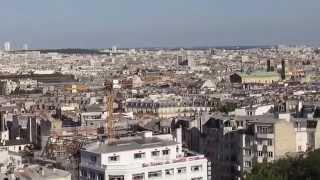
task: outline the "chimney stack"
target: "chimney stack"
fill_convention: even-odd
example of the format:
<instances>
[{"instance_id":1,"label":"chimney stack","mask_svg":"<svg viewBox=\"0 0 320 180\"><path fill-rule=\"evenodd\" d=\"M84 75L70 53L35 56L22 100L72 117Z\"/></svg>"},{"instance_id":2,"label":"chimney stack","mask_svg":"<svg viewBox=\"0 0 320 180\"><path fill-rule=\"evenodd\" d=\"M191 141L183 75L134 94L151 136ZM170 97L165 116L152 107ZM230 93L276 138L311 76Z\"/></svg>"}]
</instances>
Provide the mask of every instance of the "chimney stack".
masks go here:
<instances>
[{"instance_id":1,"label":"chimney stack","mask_svg":"<svg viewBox=\"0 0 320 180\"><path fill-rule=\"evenodd\" d=\"M4 116L4 112L0 112L0 132L3 132L7 130L6 122Z\"/></svg>"},{"instance_id":2,"label":"chimney stack","mask_svg":"<svg viewBox=\"0 0 320 180\"><path fill-rule=\"evenodd\" d=\"M267 62L267 72L270 72L271 70L271 66L270 59L268 59Z\"/></svg>"},{"instance_id":3,"label":"chimney stack","mask_svg":"<svg viewBox=\"0 0 320 180\"><path fill-rule=\"evenodd\" d=\"M182 143L182 128L180 125L180 127L176 129L176 139L177 143L183 144Z\"/></svg>"}]
</instances>

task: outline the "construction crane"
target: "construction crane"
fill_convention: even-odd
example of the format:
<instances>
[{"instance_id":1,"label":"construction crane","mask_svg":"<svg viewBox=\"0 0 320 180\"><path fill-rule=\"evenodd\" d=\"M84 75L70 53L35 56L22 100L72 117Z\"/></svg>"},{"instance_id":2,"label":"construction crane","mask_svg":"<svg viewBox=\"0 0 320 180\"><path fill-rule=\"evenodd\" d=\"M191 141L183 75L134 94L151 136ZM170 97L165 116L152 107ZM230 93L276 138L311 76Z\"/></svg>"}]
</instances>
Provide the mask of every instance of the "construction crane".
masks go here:
<instances>
[{"instance_id":1,"label":"construction crane","mask_svg":"<svg viewBox=\"0 0 320 180\"><path fill-rule=\"evenodd\" d=\"M106 113L107 111L106 126L107 131L106 135L108 140L108 144L111 144L115 142L116 140L116 135L117 137L115 126L115 121L113 115L114 109L113 105L115 101L117 93L119 89L123 89L132 88L132 82L115 80L110 80L105 82L106 98Z\"/></svg>"},{"instance_id":2,"label":"construction crane","mask_svg":"<svg viewBox=\"0 0 320 180\"><path fill-rule=\"evenodd\" d=\"M114 95L113 86L113 82L107 81L105 82L106 94L106 105L107 117L106 122L107 134L106 134L108 139L108 143L110 144L114 142L115 140L114 126L113 111Z\"/></svg>"}]
</instances>

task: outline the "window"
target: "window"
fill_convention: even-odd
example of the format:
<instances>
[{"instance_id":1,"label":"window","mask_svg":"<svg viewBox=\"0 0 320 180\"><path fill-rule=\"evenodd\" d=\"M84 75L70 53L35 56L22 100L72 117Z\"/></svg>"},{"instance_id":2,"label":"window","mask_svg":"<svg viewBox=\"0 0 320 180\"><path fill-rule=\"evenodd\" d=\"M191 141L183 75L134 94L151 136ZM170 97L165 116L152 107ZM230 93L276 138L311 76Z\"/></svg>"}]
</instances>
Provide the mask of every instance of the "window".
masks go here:
<instances>
[{"instance_id":1,"label":"window","mask_svg":"<svg viewBox=\"0 0 320 180\"><path fill-rule=\"evenodd\" d=\"M268 146L272 146L273 144L272 139L268 139Z\"/></svg>"},{"instance_id":2,"label":"window","mask_svg":"<svg viewBox=\"0 0 320 180\"><path fill-rule=\"evenodd\" d=\"M117 176L116 174L116 176L110 175L109 176L109 180L124 180L124 176L122 175Z\"/></svg>"},{"instance_id":3,"label":"window","mask_svg":"<svg viewBox=\"0 0 320 180\"><path fill-rule=\"evenodd\" d=\"M82 169L81 172L81 176L86 177L87 177L87 171L84 169Z\"/></svg>"},{"instance_id":4,"label":"window","mask_svg":"<svg viewBox=\"0 0 320 180\"><path fill-rule=\"evenodd\" d=\"M299 152L302 151L302 146L300 145L299 144L298 149Z\"/></svg>"},{"instance_id":5,"label":"window","mask_svg":"<svg viewBox=\"0 0 320 180\"><path fill-rule=\"evenodd\" d=\"M134 155L134 159L141 159L145 157L145 153L135 153Z\"/></svg>"},{"instance_id":6,"label":"window","mask_svg":"<svg viewBox=\"0 0 320 180\"><path fill-rule=\"evenodd\" d=\"M115 162L120 160L120 157L118 156L110 156L108 159L109 162Z\"/></svg>"},{"instance_id":7,"label":"window","mask_svg":"<svg viewBox=\"0 0 320 180\"><path fill-rule=\"evenodd\" d=\"M144 173L141 173L137 174L133 174L132 176L132 180L144 180Z\"/></svg>"},{"instance_id":8,"label":"window","mask_svg":"<svg viewBox=\"0 0 320 180\"><path fill-rule=\"evenodd\" d=\"M96 177L94 172L90 172L89 175L90 180L91 179L95 179L95 177Z\"/></svg>"},{"instance_id":9,"label":"window","mask_svg":"<svg viewBox=\"0 0 320 180\"><path fill-rule=\"evenodd\" d=\"M247 156L251 156L251 150L250 149L246 149L245 152L246 157Z\"/></svg>"},{"instance_id":10,"label":"window","mask_svg":"<svg viewBox=\"0 0 320 180\"><path fill-rule=\"evenodd\" d=\"M160 156L160 151L152 151L152 155L153 157L158 156Z\"/></svg>"},{"instance_id":11,"label":"window","mask_svg":"<svg viewBox=\"0 0 320 180\"><path fill-rule=\"evenodd\" d=\"M263 152L262 151L258 151L257 153L259 157L262 157L263 156Z\"/></svg>"},{"instance_id":12,"label":"window","mask_svg":"<svg viewBox=\"0 0 320 180\"><path fill-rule=\"evenodd\" d=\"M97 174L97 180L104 180L105 178L104 174Z\"/></svg>"},{"instance_id":13,"label":"window","mask_svg":"<svg viewBox=\"0 0 320 180\"><path fill-rule=\"evenodd\" d=\"M251 167L251 161L245 161L245 162L244 166L247 167Z\"/></svg>"},{"instance_id":14,"label":"window","mask_svg":"<svg viewBox=\"0 0 320 180\"><path fill-rule=\"evenodd\" d=\"M163 150L162 153L164 155L169 155L169 150L167 149L165 150Z\"/></svg>"},{"instance_id":15,"label":"window","mask_svg":"<svg viewBox=\"0 0 320 180\"><path fill-rule=\"evenodd\" d=\"M195 171L193 172L197 171L201 171L202 169L202 165L198 165L196 166L191 166L191 171Z\"/></svg>"},{"instance_id":16,"label":"window","mask_svg":"<svg viewBox=\"0 0 320 180\"><path fill-rule=\"evenodd\" d=\"M268 152L268 157L272 157L271 158L273 157L273 152Z\"/></svg>"},{"instance_id":17,"label":"window","mask_svg":"<svg viewBox=\"0 0 320 180\"><path fill-rule=\"evenodd\" d=\"M258 126L257 128L257 132L261 134L272 134L273 132L273 128L269 126L270 127L266 126Z\"/></svg>"},{"instance_id":18,"label":"window","mask_svg":"<svg viewBox=\"0 0 320 180\"><path fill-rule=\"evenodd\" d=\"M162 175L162 171L153 171L155 172L150 172L148 173L148 177L151 178L161 177Z\"/></svg>"},{"instance_id":19,"label":"window","mask_svg":"<svg viewBox=\"0 0 320 180\"><path fill-rule=\"evenodd\" d=\"M91 156L90 159L92 163L96 163L97 159L97 157L95 156Z\"/></svg>"},{"instance_id":20,"label":"window","mask_svg":"<svg viewBox=\"0 0 320 180\"><path fill-rule=\"evenodd\" d=\"M165 171L165 175L168 176L174 175L174 169L173 168L171 169L166 169Z\"/></svg>"},{"instance_id":21,"label":"window","mask_svg":"<svg viewBox=\"0 0 320 180\"><path fill-rule=\"evenodd\" d=\"M186 173L186 167L179 167L181 168L177 168L177 172L178 174L182 174Z\"/></svg>"}]
</instances>

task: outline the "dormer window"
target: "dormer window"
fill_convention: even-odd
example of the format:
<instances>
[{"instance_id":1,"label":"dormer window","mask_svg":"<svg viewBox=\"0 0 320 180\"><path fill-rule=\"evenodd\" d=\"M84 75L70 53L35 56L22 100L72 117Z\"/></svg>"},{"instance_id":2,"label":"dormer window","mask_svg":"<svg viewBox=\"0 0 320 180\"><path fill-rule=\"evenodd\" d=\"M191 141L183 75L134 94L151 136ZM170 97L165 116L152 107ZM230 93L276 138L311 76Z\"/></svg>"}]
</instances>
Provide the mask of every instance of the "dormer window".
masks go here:
<instances>
[{"instance_id":1,"label":"dormer window","mask_svg":"<svg viewBox=\"0 0 320 180\"><path fill-rule=\"evenodd\" d=\"M162 153L164 156L169 155L169 151L171 150L167 149L165 150L163 150Z\"/></svg>"},{"instance_id":2,"label":"dormer window","mask_svg":"<svg viewBox=\"0 0 320 180\"><path fill-rule=\"evenodd\" d=\"M156 157L160 156L160 151L159 151L155 150L157 151L152 151L151 155L152 153L152 157Z\"/></svg>"},{"instance_id":3,"label":"dormer window","mask_svg":"<svg viewBox=\"0 0 320 180\"><path fill-rule=\"evenodd\" d=\"M139 152L140 153L135 153L134 155L134 159L140 159L145 158L145 153Z\"/></svg>"},{"instance_id":4,"label":"dormer window","mask_svg":"<svg viewBox=\"0 0 320 180\"><path fill-rule=\"evenodd\" d=\"M116 162L120 160L120 156L114 155L115 156L110 156L108 159L109 162Z\"/></svg>"}]
</instances>

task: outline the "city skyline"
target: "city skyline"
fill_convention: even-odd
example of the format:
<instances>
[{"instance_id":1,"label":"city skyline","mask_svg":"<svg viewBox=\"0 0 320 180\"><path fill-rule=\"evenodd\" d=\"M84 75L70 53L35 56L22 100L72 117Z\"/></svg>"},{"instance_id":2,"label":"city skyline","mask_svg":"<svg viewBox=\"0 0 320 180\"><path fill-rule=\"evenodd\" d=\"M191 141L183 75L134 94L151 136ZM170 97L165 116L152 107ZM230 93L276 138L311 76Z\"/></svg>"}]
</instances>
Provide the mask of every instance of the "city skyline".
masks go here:
<instances>
[{"instance_id":1,"label":"city skyline","mask_svg":"<svg viewBox=\"0 0 320 180\"><path fill-rule=\"evenodd\" d=\"M286 0L279 2L274 0L261 2L250 0L238 2L210 0L196 1L148 1L144 0L137 2L125 0L118 2L96 1L85 1L81 0L76 3L72 1L60 1L44 2L37 0L25 2L14 0L13 1L3 2L0 8L0 15L2 22L2 29L0 35L1 44L9 40L13 46L19 47L27 42L33 49L42 48L105 48L114 45L121 47L187 47L210 46L267 45L283 44L310 45L319 46L319 39L316 34L320 29L320 25L316 24L319 14L320 2L312 0L307 3L296 0Z\"/></svg>"}]
</instances>

